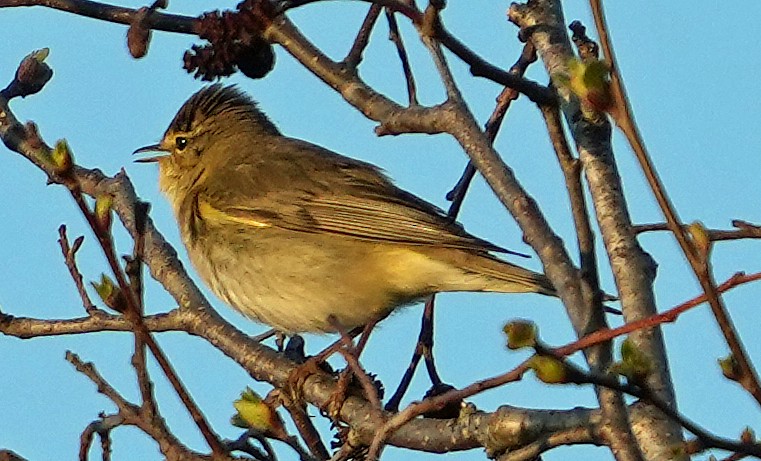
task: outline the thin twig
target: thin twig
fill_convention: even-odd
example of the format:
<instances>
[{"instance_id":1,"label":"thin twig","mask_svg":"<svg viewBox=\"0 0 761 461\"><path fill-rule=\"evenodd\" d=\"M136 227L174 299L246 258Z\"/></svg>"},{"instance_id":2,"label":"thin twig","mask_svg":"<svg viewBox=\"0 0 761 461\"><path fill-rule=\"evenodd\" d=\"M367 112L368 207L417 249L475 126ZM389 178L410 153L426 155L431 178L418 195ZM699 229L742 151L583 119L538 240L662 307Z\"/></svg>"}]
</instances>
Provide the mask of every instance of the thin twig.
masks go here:
<instances>
[{"instance_id":1,"label":"thin twig","mask_svg":"<svg viewBox=\"0 0 761 461\"><path fill-rule=\"evenodd\" d=\"M179 440L170 433L162 417L157 418L142 412L140 407L129 402L99 374L92 363L85 363L74 353L67 351L66 358L78 371L86 376L95 384L98 391L112 401L118 409L118 414L121 419L120 424L136 426L156 441L166 457L167 453L163 450L171 450L178 459L189 459L201 457L199 453L192 452L179 442ZM230 460L225 451L218 459L222 460ZM80 446L80 452L86 450Z\"/></svg>"},{"instance_id":2,"label":"thin twig","mask_svg":"<svg viewBox=\"0 0 761 461\"><path fill-rule=\"evenodd\" d=\"M66 181L65 184L91 227L106 257L108 263L127 304L124 315L133 324L135 334L141 337L136 341L144 342L155 358L163 372L190 414L214 454L220 456L225 453L225 449L180 379L168 359L150 333L144 323L139 302L118 262L114 243L111 234L103 228L87 205L82 194L81 189L76 182Z\"/></svg>"},{"instance_id":3,"label":"thin twig","mask_svg":"<svg viewBox=\"0 0 761 461\"><path fill-rule=\"evenodd\" d=\"M540 108L555 152L563 173L568 192L575 229L580 259L581 278L587 285L592 296L590 300L598 314L602 315L603 310L595 250L594 234L591 227L590 216L581 180L582 167L580 161L573 156L564 132L558 107L544 106Z\"/></svg>"},{"instance_id":4,"label":"thin twig","mask_svg":"<svg viewBox=\"0 0 761 461\"><path fill-rule=\"evenodd\" d=\"M133 250L132 258L125 258L127 261L125 271L129 279L129 285L136 297L140 318L144 319L144 306L142 272L142 266L144 250L145 226L150 205L141 201L135 207L135 224L137 236ZM135 369L141 396L143 410L152 416L157 414L157 405L153 391L153 384L148 373L146 351L145 344L140 334L134 334L134 349L132 364Z\"/></svg>"},{"instance_id":5,"label":"thin twig","mask_svg":"<svg viewBox=\"0 0 761 461\"><path fill-rule=\"evenodd\" d=\"M394 13L387 8L385 13L389 26L389 39L394 43L401 62L407 87L408 99L409 106L418 105L417 92L414 76L410 65L408 56Z\"/></svg>"},{"instance_id":6,"label":"thin twig","mask_svg":"<svg viewBox=\"0 0 761 461\"><path fill-rule=\"evenodd\" d=\"M385 409L392 412L398 411L400 402L410 385L421 356L425 357L425 362L429 377L434 387L441 385L442 381L436 369L433 354L433 320L435 308L435 294L426 300L418 341L409 364L395 392L386 404ZM519 92L505 87L497 98L497 104L485 126L485 131L490 143L493 143L506 113L512 101L518 98ZM468 188L476 170L470 161L457 185L447 194L447 199L453 201L446 215L455 221L460 210ZM508 72L522 76L530 64L536 61L536 54L533 45L527 43L518 59Z\"/></svg>"},{"instance_id":7,"label":"thin twig","mask_svg":"<svg viewBox=\"0 0 761 461\"><path fill-rule=\"evenodd\" d=\"M757 239L761 238L761 227L756 225L739 220L733 220L732 223L737 229L733 230L711 229L705 229L709 239L714 242L721 241L725 241L743 239ZM636 233L641 233L660 231L671 231L667 223L652 223L650 224L641 224L633 226Z\"/></svg>"},{"instance_id":8,"label":"thin twig","mask_svg":"<svg viewBox=\"0 0 761 461\"><path fill-rule=\"evenodd\" d=\"M62 224L58 229L59 235L58 241L60 245L65 261L66 266L74 282L83 304L84 309L88 314L93 315L98 310L90 298L84 286L83 278L76 264L76 254L81 247L84 237L80 236L74 240L74 244L70 246L68 239L66 226Z\"/></svg>"},{"instance_id":9,"label":"thin twig","mask_svg":"<svg viewBox=\"0 0 761 461\"><path fill-rule=\"evenodd\" d=\"M601 329L589 334L566 346L553 350L556 354L567 355L576 351L585 349L593 345L607 342L614 338L638 331L658 326L662 324L674 322L682 313L707 301L707 297L703 294L676 306L666 311L638 320L627 323L619 327L610 329ZM754 281L761 280L761 272L748 275L740 273L735 274L717 288L718 292L723 293L737 286Z\"/></svg>"},{"instance_id":10,"label":"thin twig","mask_svg":"<svg viewBox=\"0 0 761 461\"><path fill-rule=\"evenodd\" d=\"M139 335L134 335L135 341L135 349L131 361L137 377L139 390L141 395L142 407L148 414L153 415L157 414L157 406L153 392L153 384L150 378L147 368L146 351L143 343L140 339Z\"/></svg>"},{"instance_id":11,"label":"thin twig","mask_svg":"<svg viewBox=\"0 0 761 461\"><path fill-rule=\"evenodd\" d=\"M322 441L320 435L306 411L303 402L297 402L290 398L289 393L279 390L275 390L277 397L283 406L290 415L293 422L312 455L316 459L325 460L330 457L329 453ZM267 400L271 400L269 396Z\"/></svg>"},{"instance_id":12,"label":"thin twig","mask_svg":"<svg viewBox=\"0 0 761 461\"><path fill-rule=\"evenodd\" d=\"M342 62L348 69L356 69L362 59L362 56L369 42L370 35L379 16L382 8L380 5L372 4L363 22L350 50Z\"/></svg>"},{"instance_id":13,"label":"thin twig","mask_svg":"<svg viewBox=\"0 0 761 461\"><path fill-rule=\"evenodd\" d=\"M437 31L437 37L444 46L469 65L471 72L474 76L486 78L506 86L512 87L524 94L531 100L540 104L557 104L555 94L550 88L531 81L513 76L490 64L446 31L442 26ZM128 25L134 21L137 10L97 2L90 0L0 0L0 7L42 6L96 19ZM150 15L150 29L193 35L197 35L198 18L164 13L156 11ZM417 25L422 21L422 14L414 5L407 2L392 0L363 0L376 4L388 7L408 17ZM298 6L320 0L307 0L296 2L290 2L289 8Z\"/></svg>"},{"instance_id":14,"label":"thin twig","mask_svg":"<svg viewBox=\"0 0 761 461\"><path fill-rule=\"evenodd\" d=\"M417 403L413 403L387 420L386 424L376 431L375 436L369 448L367 459L372 461L378 459L384 443L388 437L406 423L423 414L443 408L449 402L464 399L475 394L519 380L530 368L527 360L508 372L491 378L476 382L461 389L455 389L440 395L427 398Z\"/></svg>"},{"instance_id":15,"label":"thin twig","mask_svg":"<svg viewBox=\"0 0 761 461\"><path fill-rule=\"evenodd\" d=\"M450 391L412 404L404 410L390 418L382 429L378 431L369 452L377 456L384 438L388 437L394 431L412 419L423 414L442 408L450 402L464 399L484 391L521 379L524 373L529 370L528 359L507 373L476 382L462 389ZM597 331L564 346L546 350L558 357L566 357L597 344L606 343L614 338L631 332L653 327L666 322L673 321L683 312L706 301L704 294L665 312L618 328ZM747 276L739 274L732 277L719 287L722 292L741 284L756 280L761 280L761 272ZM612 385L604 386L616 390L621 390Z\"/></svg>"},{"instance_id":16,"label":"thin twig","mask_svg":"<svg viewBox=\"0 0 761 461\"><path fill-rule=\"evenodd\" d=\"M230 441L225 441L226 448L231 452L238 451L248 454L257 461L272 461L276 459L275 457L271 456L261 449L255 446L251 442L251 436L248 430L237 439ZM271 450L271 447L268 443L267 445Z\"/></svg>"},{"instance_id":17,"label":"thin twig","mask_svg":"<svg viewBox=\"0 0 761 461\"><path fill-rule=\"evenodd\" d=\"M135 416L139 414L140 408L132 404L122 397L98 372L92 363L82 361L77 354L67 350L66 355L66 360L72 364L75 369L90 379L96 385L98 392L104 395L115 404L123 418L128 416Z\"/></svg>"},{"instance_id":18,"label":"thin twig","mask_svg":"<svg viewBox=\"0 0 761 461\"><path fill-rule=\"evenodd\" d=\"M41 6L71 13L104 21L130 25L134 20L137 10L89 0L0 0L0 8L13 7ZM198 22L197 18L156 12L151 15L150 22L151 29L186 34L196 34L195 28Z\"/></svg>"},{"instance_id":19,"label":"thin twig","mask_svg":"<svg viewBox=\"0 0 761 461\"><path fill-rule=\"evenodd\" d=\"M432 380L436 377L440 382L440 378L433 364L433 356L431 352L433 345L433 326L435 295L430 297L426 300L423 314L421 320L421 324L419 336L409 364L403 375L397 388L384 407L385 411L393 413L398 412L401 401L409 388L420 360L422 356L427 355L431 357L431 365L428 370Z\"/></svg>"},{"instance_id":20,"label":"thin twig","mask_svg":"<svg viewBox=\"0 0 761 461\"><path fill-rule=\"evenodd\" d=\"M32 159L49 177L50 182L62 184L67 188L95 235L106 257L109 266L115 278L127 305L123 314L133 324L135 332L151 351L158 363L199 428L214 454L224 454L224 448L183 385L167 358L153 338L143 321L140 304L119 263L112 236L91 210L85 200L72 164L65 171L52 171L47 159L51 158L51 149L41 138L36 130L21 126L9 108L6 100L0 95L0 134L11 132L16 134L23 133L22 140L15 140L13 145L4 135L3 140L10 149L23 154L25 145L34 145L36 156Z\"/></svg>"},{"instance_id":21,"label":"thin twig","mask_svg":"<svg viewBox=\"0 0 761 461\"><path fill-rule=\"evenodd\" d=\"M649 390L631 383L622 383L614 376L584 371L570 361L563 361L576 383L585 383L602 386L622 392L638 398L643 401L654 406L671 419L700 439L706 447L723 449L729 451L749 454L761 458L761 444L737 442L713 435L677 411L667 402Z\"/></svg>"},{"instance_id":22,"label":"thin twig","mask_svg":"<svg viewBox=\"0 0 761 461\"><path fill-rule=\"evenodd\" d=\"M360 346L355 347L352 341L352 336L331 316L331 321L336 329L339 333L343 347L338 349L346 361L348 366L361 385L371 406L371 410L378 423L383 420L382 406L378 392L378 390L372 380L359 362L359 356L370 332L375 324L369 324L364 328L363 341ZM337 398L344 398L342 395Z\"/></svg>"},{"instance_id":23,"label":"thin twig","mask_svg":"<svg viewBox=\"0 0 761 461\"><path fill-rule=\"evenodd\" d=\"M493 144L495 140L507 112L512 102L517 99L520 93L513 88L505 87L496 100L496 106L485 125L485 133L490 142ZM472 162L469 160L461 177L451 191L448 193L446 198L452 202L448 210L448 216L456 218L459 212L470 184L476 172ZM537 58L535 48L531 42L527 42L524 46L520 56L514 64L509 68L508 73L522 77L531 63L535 62Z\"/></svg>"},{"instance_id":24,"label":"thin twig","mask_svg":"<svg viewBox=\"0 0 761 461\"><path fill-rule=\"evenodd\" d=\"M111 451L110 434L111 430L124 424L124 417L120 414L113 415L101 415L99 419L92 422L86 426L80 437L79 461L87 461L89 450L93 442L94 437L97 433L101 441L102 459L106 461L110 460Z\"/></svg>"}]
</instances>

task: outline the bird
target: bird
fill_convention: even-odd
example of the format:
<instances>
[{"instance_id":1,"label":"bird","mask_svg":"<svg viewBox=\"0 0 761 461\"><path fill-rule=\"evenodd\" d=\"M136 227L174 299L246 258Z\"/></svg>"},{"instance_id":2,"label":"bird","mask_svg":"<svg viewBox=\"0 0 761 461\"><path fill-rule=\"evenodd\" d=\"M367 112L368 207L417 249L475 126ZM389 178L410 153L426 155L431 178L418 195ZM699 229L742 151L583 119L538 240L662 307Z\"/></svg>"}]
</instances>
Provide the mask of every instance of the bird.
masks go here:
<instances>
[{"instance_id":1,"label":"bird","mask_svg":"<svg viewBox=\"0 0 761 461\"><path fill-rule=\"evenodd\" d=\"M138 149L134 153L157 153L135 161L158 164L159 187L170 203L191 262L200 277L219 298L238 311L285 334L339 332L337 325L349 330L380 321L399 308L415 303L437 292L532 292L556 297L556 290L546 276L496 257L495 253L514 253L471 234L438 207L395 185L380 168L300 139L285 136L250 97L236 87L216 84L202 88L183 104L158 143Z\"/></svg>"}]
</instances>

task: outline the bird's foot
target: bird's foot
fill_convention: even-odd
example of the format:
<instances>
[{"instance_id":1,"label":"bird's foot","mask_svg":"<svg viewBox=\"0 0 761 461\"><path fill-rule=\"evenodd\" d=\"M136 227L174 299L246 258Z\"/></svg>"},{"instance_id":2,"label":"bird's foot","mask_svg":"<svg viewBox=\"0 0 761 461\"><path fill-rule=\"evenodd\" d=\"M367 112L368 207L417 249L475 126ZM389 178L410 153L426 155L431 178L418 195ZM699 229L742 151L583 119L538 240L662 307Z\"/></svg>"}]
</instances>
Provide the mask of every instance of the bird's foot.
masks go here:
<instances>
[{"instance_id":1,"label":"bird's foot","mask_svg":"<svg viewBox=\"0 0 761 461\"><path fill-rule=\"evenodd\" d=\"M340 412L348 396L349 388L353 374L352 370L347 367L339 373L335 391L331 395L326 403L325 409L332 422L337 424L340 420Z\"/></svg>"},{"instance_id":2,"label":"bird's foot","mask_svg":"<svg viewBox=\"0 0 761 461\"><path fill-rule=\"evenodd\" d=\"M302 401L303 391L303 387L309 377L315 374L322 373L334 374L335 373L327 362L319 355L310 357L306 359L291 372L288 377L285 384L284 389L293 401L298 402Z\"/></svg>"}]
</instances>

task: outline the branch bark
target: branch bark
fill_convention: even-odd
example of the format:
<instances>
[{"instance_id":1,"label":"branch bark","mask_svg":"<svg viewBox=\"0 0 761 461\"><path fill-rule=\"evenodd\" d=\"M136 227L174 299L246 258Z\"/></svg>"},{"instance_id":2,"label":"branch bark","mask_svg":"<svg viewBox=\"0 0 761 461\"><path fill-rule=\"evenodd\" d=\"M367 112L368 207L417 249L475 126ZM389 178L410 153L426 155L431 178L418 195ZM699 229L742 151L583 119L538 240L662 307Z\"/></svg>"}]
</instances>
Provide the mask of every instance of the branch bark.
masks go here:
<instances>
[{"instance_id":1,"label":"branch bark","mask_svg":"<svg viewBox=\"0 0 761 461\"><path fill-rule=\"evenodd\" d=\"M623 313L627 322L649 317L657 311L652 286L655 276L655 264L651 257L639 246L628 211L610 141L611 129L608 120L603 117L592 119L583 116L577 101L567 88L558 88L561 107L574 139L591 193L597 219L619 292ZM597 392L603 409L611 419L611 441L617 459L634 459L671 460L680 457L671 448L683 442L680 427L654 408L633 415L632 425L637 427L636 435L638 444L634 444L620 395L602 389ZM535 45L549 75L568 74L568 62L575 57L565 30L565 23L560 2L556 0L531 0L525 5L512 4L509 13L510 19L524 30L532 29L531 40ZM659 327L633 333L630 337L637 347L653 361L655 369L647 378L647 386L663 400L675 406L675 398L662 336ZM609 348L596 364L602 367L610 361ZM641 448L642 454L635 452L636 445Z\"/></svg>"}]
</instances>

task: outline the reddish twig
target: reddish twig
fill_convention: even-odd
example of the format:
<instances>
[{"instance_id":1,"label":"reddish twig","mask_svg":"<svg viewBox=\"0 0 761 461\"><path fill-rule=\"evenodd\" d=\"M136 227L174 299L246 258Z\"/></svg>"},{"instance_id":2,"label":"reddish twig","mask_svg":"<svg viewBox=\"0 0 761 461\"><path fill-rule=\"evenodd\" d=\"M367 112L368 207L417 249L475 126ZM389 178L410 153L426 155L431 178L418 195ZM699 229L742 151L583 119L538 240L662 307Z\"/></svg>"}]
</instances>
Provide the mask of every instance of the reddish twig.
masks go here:
<instances>
[{"instance_id":1,"label":"reddish twig","mask_svg":"<svg viewBox=\"0 0 761 461\"><path fill-rule=\"evenodd\" d=\"M343 347L339 348L338 350L347 362L347 365L359 382L363 389L370 404L376 422L383 421L382 405L379 398L378 390L372 380L359 362L359 356L366 343L369 336L370 332L375 326L374 322L369 324L364 327L362 336L356 348L352 341L353 336L348 332L333 318L328 320L330 320L340 335L340 340ZM337 396L337 398L344 399L346 396Z\"/></svg>"},{"instance_id":2,"label":"reddish twig","mask_svg":"<svg viewBox=\"0 0 761 461\"><path fill-rule=\"evenodd\" d=\"M378 454L384 439L411 419L423 414L441 409L451 402L465 399L483 391L504 385L521 379L524 373L530 369L528 359L509 372L504 374L474 383L460 390L452 390L440 395L428 398L418 403L414 403L388 420L385 426L377 432L376 436L371 446L371 453ZM545 350L558 357L566 357L591 346L609 341L614 338L638 330L654 327L661 324L674 321L682 313L706 301L706 295L700 295L673 308L666 312L652 316L637 322L633 322L618 328L599 330L564 346ZM752 275L736 274L718 287L719 292L724 292L736 286L756 280L761 280L761 272ZM605 381L604 386L618 390L628 391L626 389L616 389L615 385ZM600 384L598 381L591 384ZM612 379L605 376L606 380Z\"/></svg>"},{"instance_id":3,"label":"reddish twig","mask_svg":"<svg viewBox=\"0 0 761 461\"><path fill-rule=\"evenodd\" d=\"M320 435L307 412L303 403L292 401L285 392L278 391L278 397L291 418L299 433L313 456L319 460L326 460L330 458L329 452L323 443Z\"/></svg>"},{"instance_id":4,"label":"reddish twig","mask_svg":"<svg viewBox=\"0 0 761 461\"><path fill-rule=\"evenodd\" d=\"M707 301L708 297L704 293L666 311L637 321L631 322L616 328L598 330L585 336L574 342L562 347L552 349L553 353L566 356L596 344L604 343L612 339L632 332L655 327L665 323L672 323L683 313ZM737 286L761 279L761 273L746 275L742 273L737 273L716 288L718 293L723 293Z\"/></svg>"}]
</instances>

